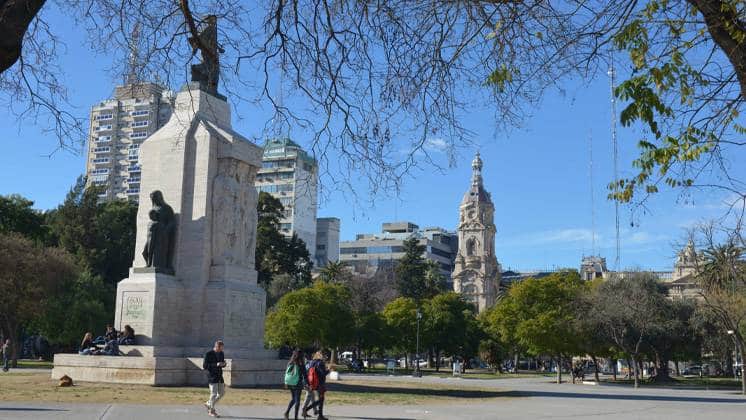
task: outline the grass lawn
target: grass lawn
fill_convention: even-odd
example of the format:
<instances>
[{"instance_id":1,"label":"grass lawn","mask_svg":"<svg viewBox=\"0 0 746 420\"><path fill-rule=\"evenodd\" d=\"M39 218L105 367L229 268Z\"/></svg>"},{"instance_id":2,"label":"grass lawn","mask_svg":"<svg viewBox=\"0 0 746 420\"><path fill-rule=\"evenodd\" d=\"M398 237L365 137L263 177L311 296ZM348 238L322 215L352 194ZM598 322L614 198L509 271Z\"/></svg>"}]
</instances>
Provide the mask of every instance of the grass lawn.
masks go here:
<instances>
[{"instance_id":1,"label":"grass lawn","mask_svg":"<svg viewBox=\"0 0 746 420\"><path fill-rule=\"evenodd\" d=\"M736 381L734 378L714 377L672 377L673 381L665 383L650 383L647 378L640 380L640 387L695 387L700 388L711 387L734 388L740 388L741 384L740 380ZM607 379L602 379L600 383L617 384L627 384L632 385L635 381L632 379L626 379L618 378L615 382L609 378Z\"/></svg>"},{"instance_id":2,"label":"grass lawn","mask_svg":"<svg viewBox=\"0 0 746 420\"><path fill-rule=\"evenodd\" d=\"M54 364L50 361L24 360L17 360L17 368L25 368L48 369L52 369Z\"/></svg>"},{"instance_id":3,"label":"grass lawn","mask_svg":"<svg viewBox=\"0 0 746 420\"><path fill-rule=\"evenodd\" d=\"M52 380L48 372L29 372L0 375L0 387L3 391L0 395L0 401L39 401L62 402L162 404L199 404L207 398L207 387L153 387L145 385L94 383L77 382L74 387L62 388L57 386L57 380ZM472 401L481 401L510 395L503 391L491 389L455 389L449 386L441 385L380 382L372 380L360 381L346 379L342 382L329 383L329 392L326 397L329 404L353 405L395 404L400 405L429 403L430 404ZM250 388L242 389L228 388L222 403L233 405L281 405L288 402L289 392L281 388Z\"/></svg>"}]
</instances>

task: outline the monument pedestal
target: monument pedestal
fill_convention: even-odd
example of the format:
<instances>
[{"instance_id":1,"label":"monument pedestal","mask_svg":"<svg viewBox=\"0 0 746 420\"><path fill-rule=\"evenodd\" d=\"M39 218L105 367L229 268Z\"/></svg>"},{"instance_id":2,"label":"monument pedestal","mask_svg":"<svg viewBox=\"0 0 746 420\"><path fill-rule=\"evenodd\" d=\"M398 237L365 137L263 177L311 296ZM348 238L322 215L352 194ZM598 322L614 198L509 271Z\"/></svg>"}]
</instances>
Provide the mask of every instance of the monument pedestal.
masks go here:
<instances>
[{"instance_id":1,"label":"monument pedestal","mask_svg":"<svg viewBox=\"0 0 746 420\"><path fill-rule=\"evenodd\" d=\"M206 375L202 368L202 357L218 339L225 343L225 357L228 364L224 371L225 382L230 386L248 386L281 383L285 364L263 346L266 293L257 284L257 275L254 267L258 198L254 183L257 170L261 165L262 150L231 129L229 107L225 99L195 88L187 89L177 95L172 116L166 124L144 141L140 148L142 172L139 202L135 259L128 277L117 285L115 328L121 332L126 324L134 328L136 346L121 346L124 356L98 356L56 355L52 375L57 378L66 374L78 381L137 383L155 385L201 385L206 383ZM142 250L167 249L172 258L163 259L163 253L150 255ZM171 263L167 270L150 268L154 261Z\"/></svg>"}]
</instances>

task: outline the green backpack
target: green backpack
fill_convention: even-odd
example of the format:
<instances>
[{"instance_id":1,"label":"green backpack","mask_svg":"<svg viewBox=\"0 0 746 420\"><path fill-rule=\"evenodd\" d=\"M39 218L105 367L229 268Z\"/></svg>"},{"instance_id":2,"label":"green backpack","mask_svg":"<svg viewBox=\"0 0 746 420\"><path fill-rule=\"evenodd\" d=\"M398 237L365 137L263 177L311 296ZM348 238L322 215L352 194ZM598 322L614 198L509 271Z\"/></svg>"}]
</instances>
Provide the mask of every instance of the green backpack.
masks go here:
<instances>
[{"instance_id":1,"label":"green backpack","mask_svg":"<svg viewBox=\"0 0 746 420\"><path fill-rule=\"evenodd\" d=\"M300 375L298 367L295 363L287 366L287 368L285 373L284 380L285 385L292 386L298 386L300 379Z\"/></svg>"}]
</instances>

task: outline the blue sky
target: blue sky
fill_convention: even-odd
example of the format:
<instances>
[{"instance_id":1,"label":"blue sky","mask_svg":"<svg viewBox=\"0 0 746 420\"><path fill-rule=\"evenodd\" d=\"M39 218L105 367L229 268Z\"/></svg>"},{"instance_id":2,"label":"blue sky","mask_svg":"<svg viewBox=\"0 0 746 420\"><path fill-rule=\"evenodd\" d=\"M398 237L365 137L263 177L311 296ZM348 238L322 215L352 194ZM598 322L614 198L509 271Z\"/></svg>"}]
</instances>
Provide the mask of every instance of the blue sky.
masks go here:
<instances>
[{"instance_id":1,"label":"blue sky","mask_svg":"<svg viewBox=\"0 0 746 420\"><path fill-rule=\"evenodd\" d=\"M457 165L442 172L427 167L415 170L406 181L398 197L378 197L374 208L364 201L351 204L344 193L331 190L321 201L319 216L334 216L342 219L342 239L352 239L356 233L379 232L382 221L409 220L421 226L439 226L454 230L458 216L458 205L469 183L473 153L479 147L484 163L484 182L495 203L496 245L497 258L505 268L527 269L578 266L582 255L592 253L589 160L589 136L593 143L596 232L596 253L606 257L612 266L614 258L614 204L606 199L606 186L613 177L610 132L609 80L603 77L590 83L572 79L563 85L564 94L549 90L542 102L519 128L496 131L493 112L488 109L476 110L463 117L462 124L475 133L475 147L458 151ZM19 193L35 201L38 208L49 209L60 203L75 180L85 169L85 155L57 150L57 139L45 130L45 121L19 120L5 109L0 114L0 139L3 151L0 155L0 194ZM675 257L675 248L684 241L686 228L699 221L722 215L724 194L713 191L698 191L684 200L679 194L665 191L648 202L648 211L632 213L629 206L620 206L621 244L621 266L669 270ZM111 59L93 55L84 45L80 34L71 31L60 33L67 46L61 62L67 70L64 77L76 113L84 117L93 103L109 97L120 78L107 70ZM635 158L639 130L619 127L620 176L634 174L630 162ZM259 136L265 121L254 116L263 114L251 109L238 109L234 127L251 139ZM440 138L432 138L429 151L445 160ZM731 161L737 174L744 175L744 168ZM65 21L53 15L51 20L63 26ZM294 139L303 145L305 139L300 136Z\"/></svg>"}]
</instances>

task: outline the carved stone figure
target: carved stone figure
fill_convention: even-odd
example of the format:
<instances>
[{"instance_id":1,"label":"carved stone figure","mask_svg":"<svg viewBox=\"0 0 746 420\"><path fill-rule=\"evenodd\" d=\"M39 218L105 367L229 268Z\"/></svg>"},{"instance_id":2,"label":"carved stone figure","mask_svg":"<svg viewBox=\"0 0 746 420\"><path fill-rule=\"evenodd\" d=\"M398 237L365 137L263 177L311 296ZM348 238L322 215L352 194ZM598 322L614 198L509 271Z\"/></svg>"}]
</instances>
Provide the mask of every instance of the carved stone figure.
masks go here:
<instances>
[{"instance_id":1,"label":"carved stone figure","mask_svg":"<svg viewBox=\"0 0 746 420\"><path fill-rule=\"evenodd\" d=\"M166 204L161 191L155 190L150 195L153 206L149 213L150 222L148 227L147 240L145 247L142 254L146 262L146 266L155 268L156 271L168 274L173 274L173 256L175 233L176 228L175 217L173 210L168 204Z\"/></svg>"},{"instance_id":2,"label":"carved stone figure","mask_svg":"<svg viewBox=\"0 0 746 420\"><path fill-rule=\"evenodd\" d=\"M218 174L214 180L213 199L213 265L232 265L241 263L241 243L246 239L242 227L243 222L242 213L242 205L240 197L242 193L239 181L238 167L239 162L233 159L221 159L218 165Z\"/></svg>"},{"instance_id":3,"label":"carved stone figure","mask_svg":"<svg viewBox=\"0 0 746 420\"><path fill-rule=\"evenodd\" d=\"M217 90L220 70L219 61L219 54L225 52L217 43L217 16L213 15L208 15L205 19L206 26L200 31L197 37L191 37L188 39L194 55L198 49L201 53L202 60L200 64L192 65L191 68L192 82L200 82L200 87L208 93L217 94Z\"/></svg>"}]
</instances>

